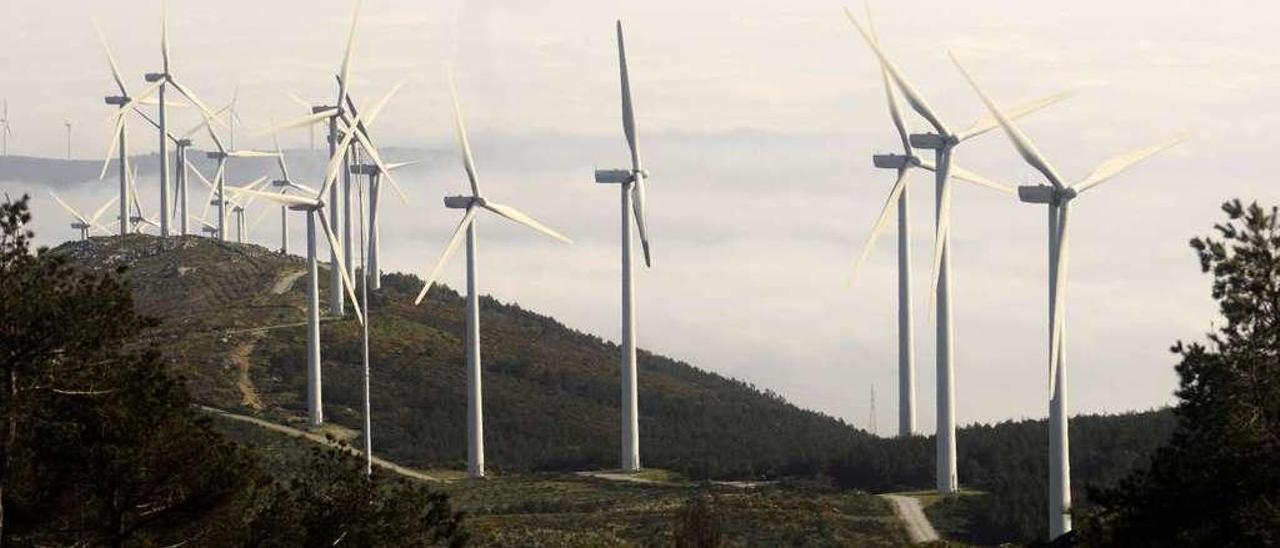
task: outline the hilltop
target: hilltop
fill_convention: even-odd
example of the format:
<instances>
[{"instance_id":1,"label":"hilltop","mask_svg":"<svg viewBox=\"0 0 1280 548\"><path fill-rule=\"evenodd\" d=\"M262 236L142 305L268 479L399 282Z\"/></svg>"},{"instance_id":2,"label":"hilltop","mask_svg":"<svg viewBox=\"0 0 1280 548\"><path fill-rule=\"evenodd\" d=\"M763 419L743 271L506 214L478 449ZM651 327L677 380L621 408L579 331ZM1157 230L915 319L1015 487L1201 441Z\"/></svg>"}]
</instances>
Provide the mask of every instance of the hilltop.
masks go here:
<instances>
[{"instance_id":1,"label":"hilltop","mask_svg":"<svg viewBox=\"0 0 1280 548\"><path fill-rule=\"evenodd\" d=\"M198 237L159 238L135 235L65 243L52 251L87 269L124 268L139 310L162 321L150 334L160 345L173 370L184 376L198 403L300 425L304 415L304 260L255 246L220 242ZM563 325L553 319L486 296L481 303L484 366L487 461L499 473L614 468L619 455L619 346ZM673 470L694 478L765 478L811 467L871 437L832 417L799 408L770 392L669 358L641 351L639 359L642 459L646 466ZM422 307L411 304L422 283L414 276L391 274L371 300L372 383L375 451L392 461L419 468L462 468L465 457L464 299L446 286L435 287ZM360 425L360 353L358 325L353 319L329 318L321 324L326 416L339 435L351 435ZM321 275L322 303L328 278Z\"/></svg>"}]
</instances>

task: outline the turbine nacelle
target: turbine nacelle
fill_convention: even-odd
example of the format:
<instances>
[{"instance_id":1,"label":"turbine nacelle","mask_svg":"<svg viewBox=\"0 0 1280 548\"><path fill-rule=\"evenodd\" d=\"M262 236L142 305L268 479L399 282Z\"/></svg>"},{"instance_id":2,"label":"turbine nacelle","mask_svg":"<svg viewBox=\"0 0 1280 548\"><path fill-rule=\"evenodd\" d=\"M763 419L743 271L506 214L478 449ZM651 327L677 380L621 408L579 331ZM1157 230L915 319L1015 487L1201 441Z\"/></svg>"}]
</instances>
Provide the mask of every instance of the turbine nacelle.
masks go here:
<instances>
[{"instance_id":1,"label":"turbine nacelle","mask_svg":"<svg viewBox=\"0 0 1280 548\"><path fill-rule=\"evenodd\" d=\"M124 96L108 96L104 98L106 104L121 106L124 106L131 102L131 98Z\"/></svg>"},{"instance_id":2,"label":"turbine nacelle","mask_svg":"<svg viewBox=\"0 0 1280 548\"><path fill-rule=\"evenodd\" d=\"M642 178L649 178L649 171L642 169L638 170L614 169L608 170L595 170L595 182L603 184L625 184L633 182L637 180L637 174Z\"/></svg>"},{"instance_id":3,"label":"turbine nacelle","mask_svg":"<svg viewBox=\"0 0 1280 548\"><path fill-rule=\"evenodd\" d=\"M446 196L443 201L446 208L453 209L467 209L476 206L482 207L487 203L484 198L475 196Z\"/></svg>"},{"instance_id":4,"label":"turbine nacelle","mask_svg":"<svg viewBox=\"0 0 1280 548\"><path fill-rule=\"evenodd\" d=\"M959 143L959 139L953 135L942 135L935 133L924 133L920 134L910 134L909 141L913 148L932 150L936 150L951 146L955 146Z\"/></svg>"},{"instance_id":5,"label":"turbine nacelle","mask_svg":"<svg viewBox=\"0 0 1280 548\"><path fill-rule=\"evenodd\" d=\"M168 75L165 73L146 73L144 76L145 81L149 83L153 83L167 78Z\"/></svg>"},{"instance_id":6,"label":"turbine nacelle","mask_svg":"<svg viewBox=\"0 0 1280 548\"><path fill-rule=\"evenodd\" d=\"M177 147L188 147L192 145L192 140L188 138L182 138L184 139L179 139L174 142Z\"/></svg>"},{"instance_id":7,"label":"turbine nacelle","mask_svg":"<svg viewBox=\"0 0 1280 548\"><path fill-rule=\"evenodd\" d=\"M350 173L357 175L377 175L381 173L380 168L375 164L354 164L350 166Z\"/></svg>"},{"instance_id":8,"label":"turbine nacelle","mask_svg":"<svg viewBox=\"0 0 1280 548\"><path fill-rule=\"evenodd\" d=\"M918 160L912 156L900 154L877 154L873 156L873 165L878 168L889 169L904 169L918 165Z\"/></svg>"},{"instance_id":9,"label":"turbine nacelle","mask_svg":"<svg viewBox=\"0 0 1280 548\"><path fill-rule=\"evenodd\" d=\"M274 180L270 182L272 186L277 188L282 187L287 187L292 186L290 182L286 180Z\"/></svg>"},{"instance_id":10,"label":"turbine nacelle","mask_svg":"<svg viewBox=\"0 0 1280 548\"><path fill-rule=\"evenodd\" d=\"M91 228L89 224L79 222L75 222L70 224L71 228L79 230L85 230Z\"/></svg>"},{"instance_id":11,"label":"turbine nacelle","mask_svg":"<svg viewBox=\"0 0 1280 548\"><path fill-rule=\"evenodd\" d=\"M219 160L224 160L228 157L227 153L219 151L210 151L205 153L208 159Z\"/></svg>"},{"instance_id":12,"label":"turbine nacelle","mask_svg":"<svg viewBox=\"0 0 1280 548\"><path fill-rule=\"evenodd\" d=\"M1021 201L1026 203L1047 204L1059 204L1064 203L1076 197L1078 192L1074 189L1069 187L1059 188L1049 185L1024 185L1018 187L1018 196Z\"/></svg>"}]
</instances>

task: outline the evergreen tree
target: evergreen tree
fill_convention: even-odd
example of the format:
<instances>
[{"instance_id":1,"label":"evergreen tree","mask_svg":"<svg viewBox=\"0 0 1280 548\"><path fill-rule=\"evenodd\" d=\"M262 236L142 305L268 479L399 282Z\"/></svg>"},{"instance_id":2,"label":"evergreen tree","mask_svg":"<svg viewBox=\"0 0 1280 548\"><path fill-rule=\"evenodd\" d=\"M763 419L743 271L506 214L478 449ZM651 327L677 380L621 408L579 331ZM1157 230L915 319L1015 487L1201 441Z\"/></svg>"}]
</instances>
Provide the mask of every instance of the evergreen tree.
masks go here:
<instances>
[{"instance_id":1,"label":"evergreen tree","mask_svg":"<svg viewBox=\"0 0 1280 548\"><path fill-rule=\"evenodd\" d=\"M1081 541L1092 546L1280 546L1280 421L1280 231L1276 208L1264 209L1255 203L1245 207L1237 200L1223 204L1230 221L1215 226L1216 235L1191 240L1203 270L1214 275L1212 293L1226 323L1208 336L1208 343L1178 343L1172 350L1182 358L1176 369L1180 379L1175 412L1179 422L1170 443L1155 454L1148 469L1134 474L1115 487L1094 493L1102 508L1081 529Z\"/></svg>"}]
</instances>

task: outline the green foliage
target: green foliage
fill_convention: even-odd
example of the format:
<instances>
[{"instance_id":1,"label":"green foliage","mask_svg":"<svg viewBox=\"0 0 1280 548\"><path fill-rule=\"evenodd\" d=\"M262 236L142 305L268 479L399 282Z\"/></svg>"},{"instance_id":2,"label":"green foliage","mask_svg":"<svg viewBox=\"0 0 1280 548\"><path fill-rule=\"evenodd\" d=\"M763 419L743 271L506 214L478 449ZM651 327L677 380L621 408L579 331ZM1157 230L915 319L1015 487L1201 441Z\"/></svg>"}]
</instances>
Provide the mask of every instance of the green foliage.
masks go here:
<instances>
[{"instance_id":1,"label":"green foliage","mask_svg":"<svg viewBox=\"0 0 1280 548\"><path fill-rule=\"evenodd\" d=\"M193 406L182 379L172 376L147 334L155 322L135 312L131 292L114 269L88 271L74 268L65 256L31 249L27 199L0 202L0 304L0 422L4 428L0 449L0 544L52 546L190 545L195 546L330 546L340 537L362 546L455 546L465 542L460 515L452 513L446 496L419 486L365 477L359 463L336 453L318 453L309 460L305 473L288 485L273 480L259 468L255 453L224 438Z\"/></svg>"},{"instance_id":2,"label":"green foliage","mask_svg":"<svg viewBox=\"0 0 1280 548\"><path fill-rule=\"evenodd\" d=\"M721 517L718 512L713 497L705 493L696 493L676 513L676 521L673 533L674 547L679 548L718 548L724 545L722 532Z\"/></svg>"},{"instance_id":3,"label":"green foliage","mask_svg":"<svg viewBox=\"0 0 1280 548\"><path fill-rule=\"evenodd\" d=\"M1280 448L1280 231L1276 208L1264 209L1255 204L1245 207L1237 200L1223 204L1230 221L1214 226L1218 235L1191 240L1203 270L1214 275L1212 292L1226 323L1208 336L1209 344L1179 342L1172 350L1182 358L1177 367L1179 381L1176 429L1170 443L1155 454L1149 468L1134 474L1113 488L1095 493L1102 506L1081 531L1083 544L1103 546L1280 546L1280 467L1276 466Z\"/></svg>"},{"instance_id":4,"label":"green foliage","mask_svg":"<svg viewBox=\"0 0 1280 548\"><path fill-rule=\"evenodd\" d=\"M447 495L418 484L387 476L379 469L366 478L362 460L353 458L345 448L312 448L310 460L291 479L257 493L245 514L249 516L245 537L240 540L241 545L271 547L345 545L367 547L392 547L463 546L469 537L462 528L462 514L453 512Z\"/></svg>"},{"instance_id":5,"label":"green foliage","mask_svg":"<svg viewBox=\"0 0 1280 548\"><path fill-rule=\"evenodd\" d=\"M1030 542L1047 537L1047 429L1044 421L1024 420L966 427L958 431L958 474L964 488L982 491L984 495L945 500L927 508L927 513L936 520L942 534L973 543ZM1073 499L1078 508L1091 505L1087 486L1111 484L1143 464L1156 448L1166 441L1173 427L1173 417L1167 410L1111 416L1077 416L1070 420ZM935 454L933 437L915 437L902 439L877 439L858 443L852 451L828 464L828 471L838 486L879 492L934 489ZM958 524L953 528L944 527L948 523Z\"/></svg>"}]
</instances>

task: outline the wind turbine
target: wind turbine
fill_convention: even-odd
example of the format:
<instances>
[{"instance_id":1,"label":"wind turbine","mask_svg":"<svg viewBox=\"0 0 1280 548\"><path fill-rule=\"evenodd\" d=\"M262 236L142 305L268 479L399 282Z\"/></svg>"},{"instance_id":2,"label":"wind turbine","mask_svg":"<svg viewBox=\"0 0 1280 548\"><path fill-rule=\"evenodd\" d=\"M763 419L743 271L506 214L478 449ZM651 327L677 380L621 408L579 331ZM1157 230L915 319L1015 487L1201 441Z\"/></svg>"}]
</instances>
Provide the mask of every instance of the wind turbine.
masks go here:
<instances>
[{"instance_id":1,"label":"wind turbine","mask_svg":"<svg viewBox=\"0 0 1280 548\"><path fill-rule=\"evenodd\" d=\"M72 141L72 123L68 120L64 120L64 125L66 130L67 138L67 142L66 157L69 162L72 156L72 149L71 145Z\"/></svg>"},{"instance_id":2,"label":"wind turbine","mask_svg":"<svg viewBox=\"0 0 1280 548\"><path fill-rule=\"evenodd\" d=\"M137 189L137 165L131 165L130 169L129 184L133 210L129 220L134 233L142 233L142 229L143 225L150 225L157 228L161 226L154 220L147 217L143 211Z\"/></svg>"},{"instance_id":3,"label":"wind turbine","mask_svg":"<svg viewBox=\"0 0 1280 548\"><path fill-rule=\"evenodd\" d=\"M285 194L292 188L308 194L314 194L315 190L306 187L293 182L288 170L284 154L278 142L277 136L273 134L273 141L276 149L277 163L281 178L272 181L272 187L280 189L280 194ZM282 254L289 254L288 206L282 204L280 208L281 220L281 245L280 249ZM269 210L264 210L263 214L258 217L251 226L256 226Z\"/></svg>"},{"instance_id":4,"label":"wind turbine","mask_svg":"<svg viewBox=\"0 0 1280 548\"><path fill-rule=\"evenodd\" d=\"M312 425L323 424L322 390L320 363L319 328L319 299L315 228L318 221L333 251L333 258L342 257L342 249L331 224L326 218L324 208L333 206L324 202L324 196L331 190L343 161L342 156L334 156L327 167L324 182L312 197L230 188L232 192L257 196L307 213L308 287L308 385L307 396L309 411L309 419ZM343 264L336 260L331 263L331 268L338 270L340 283L336 290L344 290L353 303L357 303L350 277ZM364 115L375 117L401 86L396 85ZM354 132L347 132L338 148L345 149L355 137ZM353 307L356 317L363 324L364 319L359 307ZM360 116L356 116L355 123L360 122ZM291 185L303 189L300 185Z\"/></svg>"},{"instance_id":5,"label":"wind turbine","mask_svg":"<svg viewBox=\"0 0 1280 548\"><path fill-rule=\"evenodd\" d=\"M324 422L320 360L319 321L320 317L318 279L318 268L316 250L316 229L317 219L325 236L333 248L341 252L341 246L324 214L325 203L322 198L328 189L322 186L314 197L271 193L229 186L227 190L233 193L257 196L307 213L307 248L308 288L307 353L308 357L307 384L307 397L310 425L317 426ZM356 300L350 276L341 263L334 262L330 267L339 270L342 286L354 304ZM358 307L354 309L357 320L363 323L364 319Z\"/></svg>"},{"instance_id":6,"label":"wind turbine","mask_svg":"<svg viewBox=\"0 0 1280 548\"><path fill-rule=\"evenodd\" d=\"M367 175L369 179L369 226L367 230L369 241L368 263L366 275L370 281L372 289L380 289L380 237L378 207L380 200L382 177L384 173L403 203L407 203L407 197L402 189L390 175L393 171L419 163L414 161L385 164L368 131L376 119L376 113L371 113L375 115L367 117L347 130L354 132L369 163L361 162L359 154L355 155L356 160L350 165L350 174ZM354 102L348 93L346 106L349 112L358 115ZM351 220L351 215L345 215L346 220Z\"/></svg>"},{"instance_id":7,"label":"wind turbine","mask_svg":"<svg viewBox=\"0 0 1280 548\"><path fill-rule=\"evenodd\" d=\"M235 219L236 227L236 243L244 244L246 228L245 217L245 212L248 206L252 204L256 196L251 196L243 202L233 197L228 198L232 204L232 213ZM269 180L267 176L263 176L246 185L239 187L246 190L256 190Z\"/></svg>"},{"instance_id":8,"label":"wind turbine","mask_svg":"<svg viewBox=\"0 0 1280 548\"><path fill-rule=\"evenodd\" d=\"M225 180L226 176L225 169L227 158L258 158L275 157L274 153L249 150L229 150L223 145L221 140L213 129L210 119L206 119L203 125L217 150L205 152L207 157L216 161L217 166L213 182L216 188L216 196L210 205L217 205L217 225L219 229L218 239L226 242L226 209Z\"/></svg>"},{"instance_id":9,"label":"wind turbine","mask_svg":"<svg viewBox=\"0 0 1280 548\"><path fill-rule=\"evenodd\" d=\"M65 202L50 190L48 194L76 220L70 224L71 228L80 231L80 240L82 241L87 239L92 228L102 228L95 223L101 215L114 204L118 198L113 197L97 209L92 216L86 217Z\"/></svg>"},{"instance_id":10,"label":"wind turbine","mask_svg":"<svg viewBox=\"0 0 1280 548\"><path fill-rule=\"evenodd\" d=\"M114 117L113 130L105 160L99 178L104 178L114 153L119 147L119 234L124 237L129 231L129 196L127 178L127 143L126 118L129 109L134 103L146 99L156 92L163 81L154 83L146 88L137 97L131 96L125 84L115 59L100 28L95 23L94 28L108 60L113 78L120 92L119 96L108 96L103 100L108 104L117 106L118 110Z\"/></svg>"},{"instance_id":11,"label":"wind turbine","mask_svg":"<svg viewBox=\"0 0 1280 548\"><path fill-rule=\"evenodd\" d=\"M878 58L883 71L887 73L912 108L932 126L934 133L909 135L908 144L915 149L931 149L935 151L935 169L936 223L931 300L936 307L937 431L936 480L938 492L951 495L958 491L954 389L953 345L950 298L950 210L951 188L948 182L953 172L959 179L962 171L952 166L954 150L959 144L995 129L994 120L981 119L963 131L954 131L943 124L921 95L907 80L882 50L875 36L861 25L849 10L844 9L846 16ZM1059 94L1031 103L1020 110L1020 114L1027 114L1061 100L1066 94ZM884 161L876 166L887 168L905 164L906 159L893 162ZM1012 193L1012 189L999 185L983 185Z\"/></svg>"},{"instance_id":12,"label":"wind turbine","mask_svg":"<svg viewBox=\"0 0 1280 548\"><path fill-rule=\"evenodd\" d=\"M952 60L1006 134L1024 161L1043 175L1051 185L1021 185L1018 190L1020 201L1036 204L1046 204L1048 211L1049 243L1049 315L1050 325L1049 350L1050 444L1049 465L1049 535L1051 540L1071 531L1071 511L1069 447L1067 416L1067 382L1065 356L1065 298L1068 255L1068 224L1070 205L1081 193L1110 179L1148 158L1188 139L1189 134L1181 134L1157 145L1141 148L1115 157L1101 163L1088 175L1072 184L1067 184L1032 142L996 104L952 53Z\"/></svg>"},{"instance_id":13,"label":"wind turbine","mask_svg":"<svg viewBox=\"0 0 1280 548\"><path fill-rule=\"evenodd\" d=\"M886 69L882 65L881 76L891 120L897 131L903 150L903 154L879 154L872 156L875 167L896 170L897 178L854 267L854 280L858 277L861 268L882 231L886 228L895 208L897 212L898 289L899 379L899 436L909 436L915 433L914 333L912 315L910 241L908 199L909 191L907 183L909 171L913 168L937 171L932 163L915 155L910 143L908 127L902 117L897 95ZM956 179L1007 191L1007 187L957 166L951 166ZM868 7L868 19L871 38L879 43Z\"/></svg>"},{"instance_id":14,"label":"wind turbine","mask_svg":"<svg viewBox=\"0 0 1280 548\"><path fill-rule=\"evenodd\" d=\"M369 317L368 294L370 277L366 271L363 276L359 305L366 319L362 326L363 401L363 439L365 462L365 471L367 476L372 475L372 451L370 379L369 324ZM359 221L359 233L361 268L366 269L365 257L367 253L365 240L366 226L373 226L365 224L365 208L362 189L357 185L357 189Z\"/></svg>"},{"instance_id":15,"label":"wind turbine","mask_svg":"<svg viewBox=\"0 0 1280 548\"><path fill-rule=\"evenodd\" d=\"M8 113L8 103L7 99L3 103L3 111L0 115L0 156L7 156L7 140L12 134L10 126L10 121Z\"/></svg>"},{"instance_id":16,"label":"wind turbine","mask_svg":"<svg viewBox=\"0 0 1280 548\"><path fill-rule=\"evenodd\" d=\"M346 111L349 78L354 48L354 41L359 19L359 13L363 0L356 0L343 56L337 76L338 88L337 99L333 105L323 105L311 106L312 114L264 131L261 133L275 133L285 129L305 127L328 121L330 166L342 163L344 168L330 172L333 177L340 171L344 180L343 186L329 185L327 179L324 186L330 189L329 206L330 224L336 227L341 225L340 212L345 195L341 189L349 189L350 170L345 164L348 160L350 140L339 138L338 121L343 121L348 133L352 132L355 124ZM334 290L342 284L337 274L333 273L330 278L330 311L332 315L343 316L344 304L343 292ZM347 258L338 256L336 250L331 249L331 259L334 264ZM349 144L342 147L338 146L339 140L345 140ZM350 232L344 229L344 236L348 236L348 245Z\"/></svg>"},{"instance_id":17,"label":"wind turbine","mask_svg":"<svg viewBox=\"0 0 1280 548\"><path fill-rule=\"evenodd\" d=\"M145 74L145 81L159 83L158 98L159 162L160 206L160 236L167 237L170 233L169 222L171 218L169 192L169 169L167 119L166 90L171 85L207 116L214 116L204 103L188 88L184 86L175 79L171 70L167 20L167 1L161 0L161 36L160 45L162 60L162 72Z\"/></svg>"},{"instance_id":18,"label":"wind turbine","mask_svg":"<svg viewBox=\"0 0 1280 548\"><path fill-rule=\"evenodd\" d=\"M619 184L621 191L622 289L621 427L622 441L622 470L629 472L640 471L638 412L638 392L633 275L633 239L631 231L633 220L640 238L646 267L651 267L651 257L645 217L645 180L648 176L641 163L624 41L622 23L618 19L616 27L621 88L622 118L624 132L631 155L631 169L599 170L595 171L595 183Z\"/></svg>"},{"instance_id":19,"label":"wind turbine","mask_svg":"<svg viewBox=\"0 0 1280 548\"><path fill-rule=\"evenodd\" d=\"M426 280L414 303L419 306L450 257L456 251L465 233L467 245L467 283L466 350L468 393L468 476L474 478L484 477L484 456L479 317L479 295L477 289L477 247L476 224L480 210L485 210L566 243L572 243L568 238L514 208L490 201L482 195L451 71L448 78L454 108L456 133L471 190L471 196L445 196L444 203L447 208L465 210L465 214Z\"/></svg>"}]
</instances>

